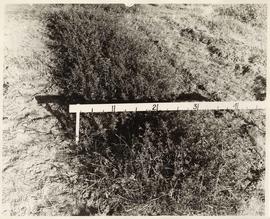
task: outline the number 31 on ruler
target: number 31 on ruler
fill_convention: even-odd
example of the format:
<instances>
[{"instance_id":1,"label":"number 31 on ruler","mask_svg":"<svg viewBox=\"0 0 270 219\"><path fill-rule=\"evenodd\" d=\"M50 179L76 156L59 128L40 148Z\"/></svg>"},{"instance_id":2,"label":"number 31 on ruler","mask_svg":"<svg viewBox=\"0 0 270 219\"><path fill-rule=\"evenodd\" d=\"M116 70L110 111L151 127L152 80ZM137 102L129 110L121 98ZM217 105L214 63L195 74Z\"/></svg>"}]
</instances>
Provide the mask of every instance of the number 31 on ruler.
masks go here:
<instances>
[{"instance_id":1,"label":"number 31 on ruler","mask_svg":"<svg viewBox=\"0 0 270 219\"><path fill-rule=\"evenodd\" d=\"M193 109L194 110L198 110L199 108L199 104L194 104Z\"/></svg>"}]
</instances>

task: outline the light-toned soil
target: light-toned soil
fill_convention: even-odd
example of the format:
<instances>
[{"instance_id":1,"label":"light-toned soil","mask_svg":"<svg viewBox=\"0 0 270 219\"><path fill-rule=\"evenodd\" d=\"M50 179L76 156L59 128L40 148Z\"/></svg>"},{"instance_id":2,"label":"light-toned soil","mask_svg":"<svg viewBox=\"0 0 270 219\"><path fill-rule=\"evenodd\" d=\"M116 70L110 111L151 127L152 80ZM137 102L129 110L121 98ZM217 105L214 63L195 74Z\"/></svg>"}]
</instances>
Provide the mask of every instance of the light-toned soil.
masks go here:
<instances>
[{"instance_id":1,"label":"light-toned soil","mask_svg":"<svg viewBox=\"0 0 270 219\"><path fill-rule=\"evenodd\" d=\"M5 67L3 79L4 86L3 123L3 179L2 192L3 190L2 211L2 215L64 215L73 210L69 207L76 205L76 196L72 193L76 193L73 187L77 177L76 168L72 166L75 161L69 160L68 153L68 146L70 142L64 139L59 129L59 125L57 119L48 112L43 105L39 105L34 98L35 95L52 94L47 90L49 81L46 75L46 60L43 59L49 55L44 45L44 38L42 25L38 18L15 8L9 7L6 14L5 31L5 56L4 61Z\"/></svg>"}]
</instances>

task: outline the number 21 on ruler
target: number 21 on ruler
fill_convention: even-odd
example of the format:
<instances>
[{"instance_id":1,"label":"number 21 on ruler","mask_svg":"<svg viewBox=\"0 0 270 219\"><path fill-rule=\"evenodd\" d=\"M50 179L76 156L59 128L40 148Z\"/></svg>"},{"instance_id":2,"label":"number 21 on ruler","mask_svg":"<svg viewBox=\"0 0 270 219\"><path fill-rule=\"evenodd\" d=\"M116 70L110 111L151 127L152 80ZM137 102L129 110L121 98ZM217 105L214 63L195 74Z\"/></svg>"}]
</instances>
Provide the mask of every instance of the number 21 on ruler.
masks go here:
<instances>
[{"instance_id":1,"label":"number 21 on ruler","mask_svg":"<svg viewBox=\"0 0 270 219\"><path fill-rule=\"evenodd\" d=\"M158 111L158 105L160 104L153 104L152 109L152 111Z\"/></svg>"}]
</instances>

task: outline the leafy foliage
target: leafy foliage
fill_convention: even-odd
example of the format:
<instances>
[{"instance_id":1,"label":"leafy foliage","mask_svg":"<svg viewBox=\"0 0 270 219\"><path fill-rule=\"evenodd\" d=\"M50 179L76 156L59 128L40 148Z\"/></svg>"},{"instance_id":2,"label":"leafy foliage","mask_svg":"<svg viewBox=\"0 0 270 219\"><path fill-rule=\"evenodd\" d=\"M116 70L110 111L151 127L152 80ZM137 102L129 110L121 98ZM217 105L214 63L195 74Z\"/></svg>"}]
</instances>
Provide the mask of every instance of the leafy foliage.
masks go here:
<instances>
[{"instance_id":1,"label":"leafy foliage","mask_svg":"<svg viewBox=\"0 0 270 219\"><path fill-rule=\"evenodd\" d=\"M171 87L174 83L175 70L170 65L164 56L155 56L158 52L156 47L145 39L139 36L132 36L125 31L124 27L118 25L118 19L121 19L121 15L116 14L110 10L97 8L95 12L91 12L75 7L67 12L61 11L50 15L47 20L50 37L54 43L49 47L57 54L57 58L53 60L55 65L55 69L53 73L58 79L57 84L63 89L63 93L82 97L87 101L99 101L110 102L115 100L119 101L124 100L134 101L138 100L143 101L168 99ZM56 40L59 43L55 44Z\"/></svg>"},{"instance_id":2,"label":"leafy foliage","mask_svg":"<svg viewBox=\"0 0 270 219\"><path fill-rule=\"evenodd\" d=\"M184 215L190 214L215 215L237 214L241 200L250 198L256 190L256 185L263 176L263 151L253 152L254 147L247 131L243 130L243 120L235 113L227 111L217 112L166 112L126 113L83 115L81 121L81 141L74 154L84 166L80 173L86 178L82 198L85 210L76 214L167 215L179 214ZM64 7L59 10L53 10L44 14L50 39L48 46L53 53L51 73L53 83L62 89L62 93L74 102L78 100L90 103L137 101L173 101L192 91L190 84L193 78L188 69L183 66L176 66L173 55L162 49L140 31L130 31L121 21L125 13L131 15L140 11L140 6L133 9L125 9L121 6L84 6L76 5L69 8ZM257 178L251 173L254 169L260 174ZM185 35L195 33L185 28ZM198 93L190 95L203 99ZM211 51L217 50L212 45ZM208 100L214 100L213 96Z\"/></svg>"}]
</instances>

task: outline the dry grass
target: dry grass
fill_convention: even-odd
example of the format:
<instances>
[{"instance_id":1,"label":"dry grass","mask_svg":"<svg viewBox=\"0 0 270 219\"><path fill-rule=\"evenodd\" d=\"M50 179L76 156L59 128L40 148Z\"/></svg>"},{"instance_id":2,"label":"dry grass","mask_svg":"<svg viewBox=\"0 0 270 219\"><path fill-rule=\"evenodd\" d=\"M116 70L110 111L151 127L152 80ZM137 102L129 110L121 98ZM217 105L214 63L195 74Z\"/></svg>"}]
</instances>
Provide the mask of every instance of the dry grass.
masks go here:
<instances>
[{"instance_id":1,"label":"dry grass","mask_svg":"<svg viewBox=\"0 0 270 219\"><path fill-rule=\"evenodd\" d=\"M250 23L243 23L238 19L220 12L225 9L234 7L229 5L224 7L216 6L200 6L188 5L177 8L165 6L157 7L152 6L138 7L138 12L134 14L126 14L124 19L121 20L122 24L131 32L142 33L151 41L157 41L157 46L175 60L174 66L178 67L185 66L189 71L192 77L190 90L207 96L216 97L222 100L262 100L265 96L265 88L262 84L259 91L256 92L256 79L261 77L266 78L266 10L265 5L262 5L259 11L260 15L253 23L257 21L257 26ZM183 80L179 74L179 82L181 85ZM205 90L202 90L199 85L203 85ZM262 93L261 97L258 93ZM238 8L238 13L241 13Z\"/></svg>"}]
</instances>

